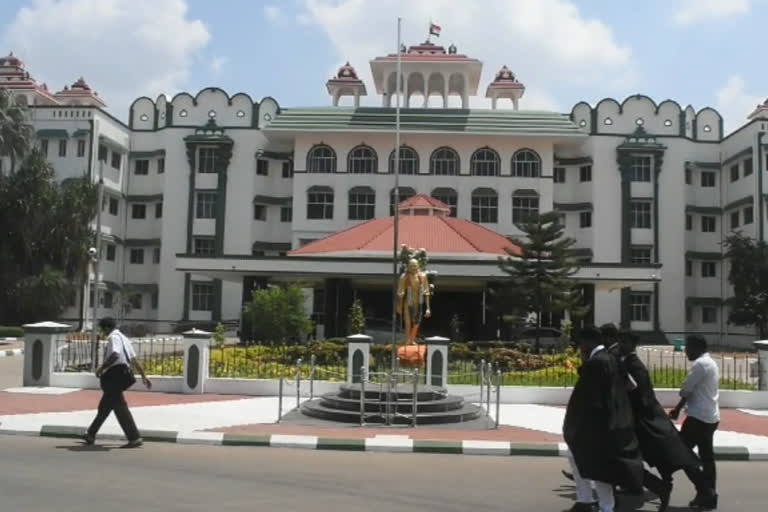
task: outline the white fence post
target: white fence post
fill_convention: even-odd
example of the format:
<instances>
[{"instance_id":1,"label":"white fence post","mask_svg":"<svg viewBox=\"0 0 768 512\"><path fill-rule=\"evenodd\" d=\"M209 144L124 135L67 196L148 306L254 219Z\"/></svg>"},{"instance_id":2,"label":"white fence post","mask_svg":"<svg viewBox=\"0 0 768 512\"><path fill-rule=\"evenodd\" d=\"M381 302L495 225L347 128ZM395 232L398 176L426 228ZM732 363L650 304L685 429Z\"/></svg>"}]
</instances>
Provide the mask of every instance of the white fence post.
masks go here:
<instances>
[{"instance_id":1,"label":"white fence post","mask_svg":"<svg viewBox=\"0 0 768 512\"><path fill-rule=\"evenodd\" d=\"M54 322L40 322L36 323L23 325L24 331L24 363L23 386L49 386L51 382L51 376L54 370L57 354L56 340L58 334L71 331L71 326Z\"/></svg>"}]
</instances>

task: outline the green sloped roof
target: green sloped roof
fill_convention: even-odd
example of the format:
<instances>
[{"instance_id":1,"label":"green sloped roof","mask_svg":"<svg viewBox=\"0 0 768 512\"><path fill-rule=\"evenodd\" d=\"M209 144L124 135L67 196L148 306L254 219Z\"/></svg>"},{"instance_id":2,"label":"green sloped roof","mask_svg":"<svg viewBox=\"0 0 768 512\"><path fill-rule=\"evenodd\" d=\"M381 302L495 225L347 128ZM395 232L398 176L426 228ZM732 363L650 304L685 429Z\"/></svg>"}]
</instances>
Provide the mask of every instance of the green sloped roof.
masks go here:
<instances>
[{"instance_id":1,"label":"green sloped roof","mask_svg":"<svg viewBox=\"0 0 768 512\"><path fill-rule=\"evenodd\" d=\"M460 109L401 109L400 121L402 132L488 134L550 136L586 136L576 124L572 122L567 114L538 111L472 110ZM263 130L267 132L316 132L374 131L392 132L395 127L395 108L360 108L324 107L322 108L295 108L283 109Z\"/></svg>"}]
</instances>

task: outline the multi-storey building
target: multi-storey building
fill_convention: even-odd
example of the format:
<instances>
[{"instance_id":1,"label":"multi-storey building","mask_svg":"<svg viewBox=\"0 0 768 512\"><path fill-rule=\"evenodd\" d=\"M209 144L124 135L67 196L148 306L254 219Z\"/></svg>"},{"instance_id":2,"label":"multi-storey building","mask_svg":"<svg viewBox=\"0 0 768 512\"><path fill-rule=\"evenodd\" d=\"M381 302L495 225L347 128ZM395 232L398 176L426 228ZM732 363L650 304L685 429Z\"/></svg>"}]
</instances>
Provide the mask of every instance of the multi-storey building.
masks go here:
<instances>
[{"instance_id":1,"label":"multi-storey building","mask_svg":"<svg viewBox=\"0 0 768 512\"><path fill-rule=\"evenodd\" d=\"M301 278L315 288L314 309L320 313L346 305L349 295L390 278L391 261L349 277L359 259L387 255L316 254L306 244L393 211L396 54L371 60L375 91L382 96L382 107L359 107L367 87L348 63L326 84L332 107L286 108L269 96L258 101L243 93L231 95L213 86L192 94L136 99L125 124L106 112L104 103L82 79L55 95L31 78L17 57L0 58L0 86L12 91L28 108L40 145L61 179L103 176L106 190L102 214L103 246L99 280L102 312L117 309L121 296L133 302L127 319L165 329L185 321L236 320L249 289L270 279ZM517 109L525 88L505 66L486 89L490 109L467 109L469 98L478 92L482 63L448 48L425 43L402 49L403 106L401 110L400 199L423 193L451 206L450 215L471 220L504 235L520 236L517 224L532 212L559 210L583 266L578 276L590 290L591 321L622 323L638 330L675 336L685 332L703 332L716 342L748 340L753 330L728 326L725 300L731 295L721 242L734 229L764 240L768 103L758 107L742 127L725 137L721 115L709 107L698 111L669 100L658 103L643 95L576 104L568 114ZM495 261L487 257L477 279L482 289L497 276ZM481 290L465 296L467 310L480 310ZM497 329L483 314L477 337ZM471 263L466 257L447 272L467 273ZM66 313L69 319L81 317L83 299ZM512 100L514 110L497 110L497 101ZM462 108L448 108L450 96L460 97ZM339 334L338 322L329 322L325 334Z\"/></svg>"}]
</instances>

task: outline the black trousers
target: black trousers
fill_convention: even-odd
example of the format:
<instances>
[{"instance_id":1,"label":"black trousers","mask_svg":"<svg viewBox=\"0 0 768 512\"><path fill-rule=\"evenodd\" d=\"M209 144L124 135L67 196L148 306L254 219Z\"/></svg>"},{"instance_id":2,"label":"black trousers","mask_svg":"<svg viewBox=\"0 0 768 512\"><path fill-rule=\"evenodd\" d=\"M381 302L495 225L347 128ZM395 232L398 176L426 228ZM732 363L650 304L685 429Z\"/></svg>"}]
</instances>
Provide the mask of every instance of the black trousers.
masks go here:
<instances>
[{"instance_id":1,"label":"black trousers","mask_svg":"<svg viewBox=\"0 0 768 512\"><path fill-rule=\"evenodd\" d=\"M697 491L704 494L713 495L716 493L716 467L714 457L713 440L714 434L718 427L719 423L707 423L692 417L687 417L682 426L680 433L683 442L690 448L698 447L698 454L702 465L701 469L687 468L686 472L690 480L695 483L700 481L700 486Z\"/></svg>"},{"instance_id":2,"label":"black trousers","mask_svg":"<svg viewBox=\"0 0 768 512\"><path fill-rule=\"evenodd\" d=\"M116 417L126 437L129 441L133 441L141 437L132 415L129 409L119 382L118 377L119 373L122 369L118 366L114 366L102 375L101 380L101 386L103 394L98 406L97 414L87 431L89 437L95 437L106 419L113 410Z\"/></svg>"}]
</instances>

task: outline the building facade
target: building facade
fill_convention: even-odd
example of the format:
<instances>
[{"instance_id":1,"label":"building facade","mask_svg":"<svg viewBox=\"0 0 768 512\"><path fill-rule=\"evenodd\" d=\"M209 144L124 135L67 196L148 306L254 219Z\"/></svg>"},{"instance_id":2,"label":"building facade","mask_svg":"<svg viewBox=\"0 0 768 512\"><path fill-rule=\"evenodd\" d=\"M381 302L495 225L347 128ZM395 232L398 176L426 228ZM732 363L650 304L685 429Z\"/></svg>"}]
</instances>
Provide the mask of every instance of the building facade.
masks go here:
<instances>
[{"instance_id":1,"label":"building facade","mask_svg":"<svg viewBox=\"0 0 768 512\"><path fill-rule=\"evenodd\" d=\"M594 287L593 321L614 322L673 338L683 333L701 332L715 342L749 341L754 330L729 326L724 301L731 295L721 242L734 229L764 240L768 105L759 106L743 126L726 137L721 116L709 107L697 111L669 100L658 103L643 95L576 104L570 113L519 110L526 89L505 66L485 90L490 109L447 108L450 96L459 97L463 107L478 93L482 62L428 42L402 49L403 90L401 115L400 200L422 193L452 206L450 215L468 219L504 235L520 236L517 224L532 212L561 211L567 235L576 240L575 253L592 283L610 283ZM40 144L60 179L103 176L105 191L102 224L101 276L94 280L100 288L100 315L124 307L125 319L161 332L183 323L236 320L249 289L281 275L281 269L313 264L311 259L292 259L291 251L365 221L393 214L396 54L371 60L375 92L381 95L382 107L359 107L368 89L348 63L326 84L332 107L286 108L269 96L258 101L243 93L231 95L213 86L192 94L135 99L125 124L107 112L103 101L82 79L54 95L31 77L17 57L0 58L0 84L27 105ZM85 291L65 314L67 320L78 319L89 302ZM514 104L511 110L496 109L506 99ZM391 272L391 263L371 272Z\"/></svg>"}]
</instances>

